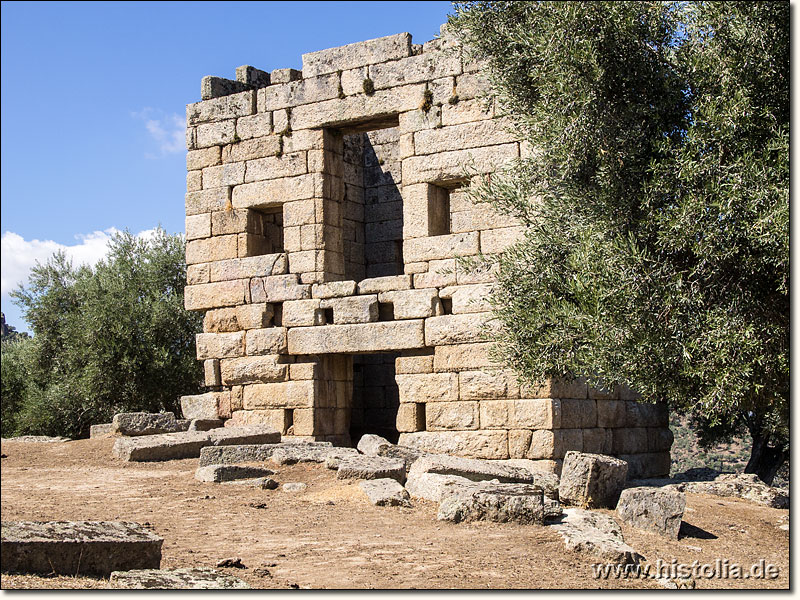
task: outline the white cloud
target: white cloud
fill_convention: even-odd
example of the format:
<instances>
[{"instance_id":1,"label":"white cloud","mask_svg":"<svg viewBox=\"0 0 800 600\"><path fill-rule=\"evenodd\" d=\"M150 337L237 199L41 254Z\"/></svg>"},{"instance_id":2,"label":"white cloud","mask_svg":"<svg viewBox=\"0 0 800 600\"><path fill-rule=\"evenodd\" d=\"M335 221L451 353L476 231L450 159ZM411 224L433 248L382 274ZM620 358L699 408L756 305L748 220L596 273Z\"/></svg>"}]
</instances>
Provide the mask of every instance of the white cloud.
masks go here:
<instances>
[{"instance_id":1,"label":"white cloud","mask_svg":"<svg viewBox=\"0 0 800 600\"><path fill-rule=\"evenodd\" d=\"M143 121L146 129L157 145L160 156L185 152L185 118L175 113L167 114L160 110L147 107L141 111L131 113L132 117ZM153 153L147 153L146 158L158 158Z\"/></svg>"},{"instance_id":2,"label":"white cloud","mask_svg":"<svg viewBox=\"0 0 800 600\"><path fill-rule=\"evenodd\" d=\"M26 285L30 271L37 262L45 263L55 252L62 250L75 266L82 264L94 265L107 254L109 241L118 230L112 227L103 231L97 231L87 234L79 234L75 236L77 243L73 245L64 245L51 240L26 240L17 233L7 231L2 234L0 251L1 293L4 298L21 283ZM138 237L147 238L153 235L155 230L146 230L136 234Z\"/></svg>"}]
</instances>

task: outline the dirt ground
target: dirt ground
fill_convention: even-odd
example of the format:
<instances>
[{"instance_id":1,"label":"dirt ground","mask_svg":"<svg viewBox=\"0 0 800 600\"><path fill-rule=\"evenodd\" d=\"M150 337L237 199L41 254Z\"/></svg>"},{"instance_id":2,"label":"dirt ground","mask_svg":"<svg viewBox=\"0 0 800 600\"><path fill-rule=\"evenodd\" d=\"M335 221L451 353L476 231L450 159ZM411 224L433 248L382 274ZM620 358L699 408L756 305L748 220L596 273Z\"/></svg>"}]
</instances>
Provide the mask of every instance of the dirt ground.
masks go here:
<instances>
[{"instance_id":1,"label":"dirt ground","mask_svg":"<svg viewBox=\"0 0 800 600\"><path fill-rule=\"evenodd\" d=\"M455 524L436 521L436 504L415 500L413 508L371 506L356 483L337 482L334 472L314 463L274 467L278 482L304 482L309 487L301 493L252 489L236 485L200 483L193 478L196 458L158 463L126 463L111 457L112 438L55 443L2 442L2 520L123 520L143 523L164 538L162 568L213 566L224 557L241 557L245 569L223 569L257 588L409 589L416 588L502 589L509 588L662 588L656 581L637 579L595 579L591 565L599 560L594 557L566 550L560 536L549 527L488 523ZM623 526L626 541L650 562L711 563L719 559L749 567L763 559L780 570L778 579L696 579L696 588L789 588L789 533L776 527L789 511L767 508L737 500L688 493L682 536L677 542ZM112 588L108 580L84 577L1 575L1 588Z\"/></svg>"}]
</instances>

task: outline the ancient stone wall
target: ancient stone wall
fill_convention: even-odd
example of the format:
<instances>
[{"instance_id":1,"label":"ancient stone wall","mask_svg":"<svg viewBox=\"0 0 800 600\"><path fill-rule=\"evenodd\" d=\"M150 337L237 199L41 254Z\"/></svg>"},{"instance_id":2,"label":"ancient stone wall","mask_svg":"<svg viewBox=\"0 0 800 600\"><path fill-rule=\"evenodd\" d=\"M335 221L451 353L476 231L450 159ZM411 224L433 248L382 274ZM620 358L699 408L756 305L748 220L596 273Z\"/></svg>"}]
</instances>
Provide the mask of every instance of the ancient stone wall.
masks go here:
<instances>
[{"instance_id":1,"label":"ancient stone wall","mask_svg":"<svg viewBox=\"0 0 800 600\"><path fill-rule=\"evenodd\" d=\"M535 459L556 470L567 449L614 454L631 460L634 474L666 474L671 440L663 407L640 405L626 392L601 393L580 383L520 385L511 371L491 362L488 351L494 323L487 302L494 275L489 270L464 266L457 258L501 252L519 237L523 229L510 217L471 203L463 190L471 178L490 174L527 151L493 103L481 96L486 89L480 66L465 59L458 45L445 34L419 46L406 33L303 55L303 72L283 68L268 74L252 67L239 67L236 81L207 76L202 82L202 101L187 106L187 265L186 309L205 312L204 333L197 336L197 357L204 362L208 395L186 399L233 424L260 422L274 425L285 435L347 444L352 435L373 432L399 438L400 443L472 457Z\"/></svg>"}]
</instances>

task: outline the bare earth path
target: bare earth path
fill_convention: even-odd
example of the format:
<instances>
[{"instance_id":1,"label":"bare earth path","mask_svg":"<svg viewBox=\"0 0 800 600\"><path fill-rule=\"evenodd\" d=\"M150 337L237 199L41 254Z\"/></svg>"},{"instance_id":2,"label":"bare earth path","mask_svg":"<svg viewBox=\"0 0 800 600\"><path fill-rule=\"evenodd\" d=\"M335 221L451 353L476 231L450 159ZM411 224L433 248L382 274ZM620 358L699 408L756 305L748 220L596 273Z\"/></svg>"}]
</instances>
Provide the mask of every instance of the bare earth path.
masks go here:
<instances>
[{"instance_id":1,"label":"bare earth path","mask_svg":"<svg viewBox=\"0 0 800 600\"><path fill-rule=\"evenodd\" d=\"M111 458L112 439L53 443L2 442L2 520L125 520L146 523L164 539L162 567L214 566L222 558L239 556L247 569L225 569L258 588L348 588L371 589L412 588L661 588L656 582L644 580L595 579L590 565L598 559L566 550L558 534L546 527L486 523L456 524L437 522L435 504L415 500L413 509L372 507L355 484L336 481L334 472L314 463L275 467L278 482L305 482L309 487L302 493L260 490L233 485L203 484L193 479L196 459L151 463L125 463ZM697 580L697 587L789 587L789 534L776 526L789 511L766 508L736 500L687 494L686 536L676 542L624 527L625 540L650 561L712 563L718 558L749 567L762 559L779 567L781 576L773 580ZM46 577L2 574L2 588L109 588L108 580L79 577Z\"/></svg>"}]
</instances>

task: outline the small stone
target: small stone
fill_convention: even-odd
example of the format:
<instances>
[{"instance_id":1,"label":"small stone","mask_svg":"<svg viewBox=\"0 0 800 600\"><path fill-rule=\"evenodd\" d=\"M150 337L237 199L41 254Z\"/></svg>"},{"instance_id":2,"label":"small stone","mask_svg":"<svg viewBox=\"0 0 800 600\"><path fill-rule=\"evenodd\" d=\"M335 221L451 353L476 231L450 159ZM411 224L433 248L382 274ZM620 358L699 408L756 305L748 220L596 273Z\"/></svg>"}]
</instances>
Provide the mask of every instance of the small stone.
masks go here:
<instances>
[{"instance_id":1,"label":"small stone","mask_svg":"<svg viewBox=\"0 0 800 600\"><path fill-rule=\"evenodd\" d=\"M221 560L215 565L218 567L223 567L232 568L245 569L246 567L243 563L241 557L230 557Z\"/></svg>"},{"instance_id":2,"label":"small stone","mask_svg":"<svg viewBox=\"0 0 800 600\"><path fill-rule=\"evenodd\" d=\"M285 492L295 493L296 492L302 492L306 490L307 486L305 483L297 482L291 482L283 484L282 489Z\"/></svg>"},{"instance_id":3,"label":"small stone","mask_svg":"<svg viewBox=\"0 0 800 600\"><path fill-rule=\"evenodd\" d=\"M359 486L367 496L372 504L378 506L397 506L410 507L409 494L396 480L387 478L379 479L366 480L359 482Z\"/></svg>"}]
</instances>

